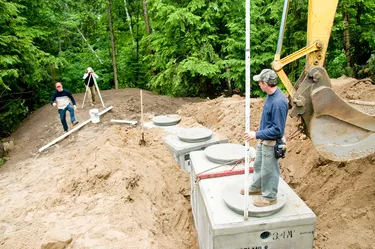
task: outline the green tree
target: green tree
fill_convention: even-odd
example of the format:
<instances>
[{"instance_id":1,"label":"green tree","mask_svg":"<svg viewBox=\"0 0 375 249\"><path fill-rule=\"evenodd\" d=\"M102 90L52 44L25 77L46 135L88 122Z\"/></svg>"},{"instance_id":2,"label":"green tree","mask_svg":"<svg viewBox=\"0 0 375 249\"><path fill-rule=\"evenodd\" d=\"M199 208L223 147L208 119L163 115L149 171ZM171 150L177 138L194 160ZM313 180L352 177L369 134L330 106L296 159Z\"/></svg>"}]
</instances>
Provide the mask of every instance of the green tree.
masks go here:
<instances>
[{"instance_id":1,"label":"green tree","mask_svg":"<svg viewBox=\"0 0 375 249\"><path fill-rule=\"evenodd\" d=\"M10 133L26 116L29 112L47 100L46 91L47 87L45 83L50 77L48 73L49 65L54 64L59 64L60 62L48 53L44 52L34 45L33 41L45 35L43 31L34 27L28 27L26 19L20 15L20 12L26 8L23 5L2 0L0 0L0 129L0 135L3 136Z\"/></svg>"},{"instance_id":2,"label":"green tree","mask_svg":"<svg viewBox=\"0 0 375 249\"><path fill-rule=\"evenodd\" d=\"M371 58L374 54L375 48L375 1L347 0L340 0L332 33L332 37L328 55L327 58L327 68L332 77L339 77L343 74L354 77L374 77L375 71L371 70Z\"/></svg>"},{"instance_id":3,"label":"green tree","mask_svg":"<svg viewBox=\"0 0 375 249\"><path fill-rule=\"evenodd\" d=\"M12 1L0 0L0 115L1 135L9 134L31 111L48 101L55 81L61 81L65 87L75 93L85 92L82 76L87 67L92 67L99 76L98 82L101 89L111 89L116 85L111 51L115 51L119 87L137 87L172 96L216 96L227 90L237 89L242 93L245 89L245 1L235 0L178 0L110 0L113 33L116 43L112 49L108 21L107 0L68 0L64 1L50 0L16 0ZM375 71L375 2L359 0L340 0L326 57L326 66L331 77L339 77L343 74L359 77L375 77ZM282 10L283 0L253 0L251 4L251 76L265 68L269 68L275 54ZM281 56L284 57L306 46L307 2L303 0L291 1ZM304 58L285 66L285 70L292 82L296 82L304 67ZM262 96L262 92L256 82L252 82L252 96Z\"/></svg>"}]
</instances>

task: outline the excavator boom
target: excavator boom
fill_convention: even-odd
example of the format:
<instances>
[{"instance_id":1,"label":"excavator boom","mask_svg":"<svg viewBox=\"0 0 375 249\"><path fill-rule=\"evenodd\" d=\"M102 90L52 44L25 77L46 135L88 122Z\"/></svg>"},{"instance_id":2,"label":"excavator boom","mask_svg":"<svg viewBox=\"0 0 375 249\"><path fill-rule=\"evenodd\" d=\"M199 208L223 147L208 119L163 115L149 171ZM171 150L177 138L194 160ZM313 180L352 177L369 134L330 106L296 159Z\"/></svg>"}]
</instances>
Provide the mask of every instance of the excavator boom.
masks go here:
<instances>
[{"instance_id":1,"label":"excavator boom","mask_svg":"<svg viewBox=\"0 0 375 249\"><path fill-rule=\"evenodd\" d=\"M305 47L281 59L281 51L289 3L289 0L285 0L282 17L278 42L275 56L272 66L285 86L290 96L291 116L301 116L306 128L306 133L310 138L318 152L327 158L336 161L345 161L360 158L375 153L375 117L367 114L353 107L341 98L333 91L328 73L323 67L331 31L338 2L338 0L309 0L308 12L307 35L307 43ZM284 66L302 57L306 57L306 64L303 72L294 86L283 70Z\"/></svg>"}]
</instances>

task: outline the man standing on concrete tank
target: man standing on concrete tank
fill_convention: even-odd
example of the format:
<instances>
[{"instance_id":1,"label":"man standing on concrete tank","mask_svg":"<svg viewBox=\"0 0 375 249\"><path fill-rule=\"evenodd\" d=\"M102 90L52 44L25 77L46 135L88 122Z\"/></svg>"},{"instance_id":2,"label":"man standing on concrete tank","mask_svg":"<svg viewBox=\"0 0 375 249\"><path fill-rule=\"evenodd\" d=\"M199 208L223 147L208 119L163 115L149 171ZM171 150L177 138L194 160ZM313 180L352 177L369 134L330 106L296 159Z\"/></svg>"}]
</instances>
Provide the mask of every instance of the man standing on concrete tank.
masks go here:
<instances>
[{"instance_id":1,"label":"man standing on concrete tank","mask_svg":"<svg viewBox=\"0 0 375 249\"><path fill-rule=\"evenodd\" d=\"M70 115L70 119L74 127L78 122L75 118L74 111L76 108L76 104L75 100L72 95L71 92L63 88L62 84L60 82L56 82L55 84L56 90L53 94L50 101L51 105L56 106L57 104L59 115L60 113L60 119L63 126L64 132L68 132L68 126L66 120L66 111L69 111ZM71 104L72 102L73 106Z\"/></svg>"},{"instance_id":2,"label":"man standing on concrete tank","mask_svg":"<svg viewBox=\"0 0 375 249\"><path fill-rule=\"evenodd\" d=\"M275 157L274 147L277 139L284 139L284 133L288 110L288 103L286 98L282 91L276 86L277 82L277 75L272 69L263 69L260 74L253 77L253 80L258 81L262 91L267 93L266 101L265 102L258 131L250 131L249 133L245 133L245 140L255 139L259 139L254 166L253 182L248 190L250 195L262 195L253 202L254 206L262 207L277 204L277 196L280 173L278 158ZM245 190L241 189L241 193L243 194Z\"/></svg>"},{"instance_id":3,"label":"man standing on concrete tank","mask_svg":"<svg viewBox=\"0 0 375 249\"><path fill-rule=\"evenodd\" d=\"M88 93L90 101L91 106L94 106L95 104L95 87L94 82L95 84L94 78L98 78L98 76L93 70L91 67L88 67L86 72L83 77L84 81L85 79L86 90Z\"/></svg>"}]
</instances>

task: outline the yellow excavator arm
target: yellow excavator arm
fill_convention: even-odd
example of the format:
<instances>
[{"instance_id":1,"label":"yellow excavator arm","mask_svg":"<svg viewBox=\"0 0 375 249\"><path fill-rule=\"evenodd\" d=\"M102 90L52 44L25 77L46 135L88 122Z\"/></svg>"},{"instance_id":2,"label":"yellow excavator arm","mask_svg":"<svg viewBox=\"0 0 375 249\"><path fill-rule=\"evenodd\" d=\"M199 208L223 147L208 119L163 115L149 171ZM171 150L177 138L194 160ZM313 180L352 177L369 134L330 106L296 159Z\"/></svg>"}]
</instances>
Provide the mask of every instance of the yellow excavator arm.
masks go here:
<instances>
[{"instance_id":1,"label":"yellow excavator arm","mask_svg":"<svg viewBox=\"0 0 375 249\"><path fill-rule=\"evenodd\" d=\"M375 153L375 116L371 116L353 107L341 98L333 91L328 74L323 67L334 18L339 0L309 0L308 13L307 36L307 46L283 58L280 58L284 32L289 4L289 0L285 0L284 4L279 36L275 57L272 63L272 67L276 72L289 93L291 102L291 116L301 116L306 128L306 133L310 138L318 152L327 158L336 161L343 161L360 158ZM305 56L306 62L305 69L294 86L290 81L283 69L287 64Z\"/></svg>"}]
</instances>

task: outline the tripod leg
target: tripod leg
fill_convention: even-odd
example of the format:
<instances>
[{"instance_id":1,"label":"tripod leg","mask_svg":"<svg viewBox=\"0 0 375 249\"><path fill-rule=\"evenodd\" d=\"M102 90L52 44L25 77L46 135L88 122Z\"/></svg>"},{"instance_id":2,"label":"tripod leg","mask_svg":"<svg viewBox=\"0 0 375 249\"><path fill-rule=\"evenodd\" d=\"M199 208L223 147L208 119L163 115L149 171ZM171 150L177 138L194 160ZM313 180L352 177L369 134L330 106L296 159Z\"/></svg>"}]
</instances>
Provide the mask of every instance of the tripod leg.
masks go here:
<instances>
[{"instance_id":1,"label":"tripod leg","mask_svg":"<svg viewBox=\"0 0 375 249\"><path fill-rule=\"evenodd\" d=\"M87 91L87 87L86 85L86 89L84 97L82 104L82 107L80 108L84 108L84 104L88 90Z\"/></svg>"},{"instance_id":2,"label":"tripod leg","mask_svg":"<svg viewBox=\"0 0 375 249\"><path fill-rule=\"evenodd\" d=\"M96 81L95 77L93 77L96 90L97 90L99 96L103 107L105 108L105 106L101 95Z\"/></svg>"},{"instance_id":3,"label":"tripod leg","mask_svg":"<svg viewBox=\"0 0 375 249\"><path fill-rule=\"evenodd\" d=\"M82 104L82 107L81 108L85 107L84 106L84 104L88 90L88 86L90 81L91 76L90 74L88 82L86 86L86 89L84 97Z\"/></svg>"}]
</instances>

